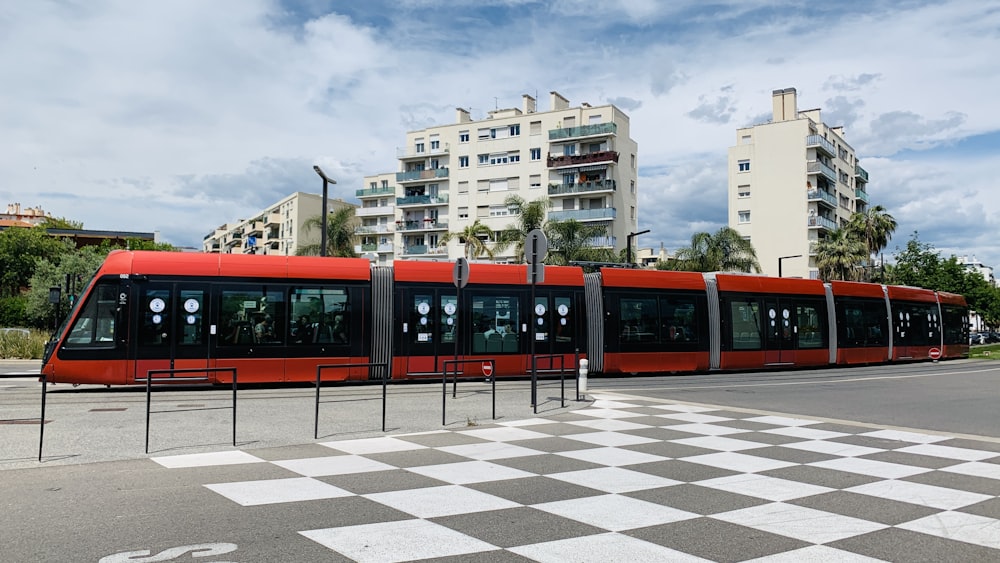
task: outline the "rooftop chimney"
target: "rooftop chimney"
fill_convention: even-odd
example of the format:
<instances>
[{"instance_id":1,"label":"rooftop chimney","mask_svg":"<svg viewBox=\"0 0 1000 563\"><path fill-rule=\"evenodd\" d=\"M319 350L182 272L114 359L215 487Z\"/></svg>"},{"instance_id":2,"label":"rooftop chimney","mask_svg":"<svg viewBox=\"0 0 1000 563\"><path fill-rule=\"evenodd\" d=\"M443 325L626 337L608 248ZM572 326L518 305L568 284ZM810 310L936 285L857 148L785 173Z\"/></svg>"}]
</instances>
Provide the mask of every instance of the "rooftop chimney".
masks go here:
<instances>
[{"instance_id":1,"label":"rooftop chimney","mask_svg":"<svg viewBox=\"0 0 1000 563\"><path fill-rule=\"evenodd\" d=\"M550 91L550 106L552 111L568 109L569 107L569 101L564 97L555 91Z\"/></svg>"},{"instance_id":2,"label":"rooftop chimney","mask_svg":"<svg viewBox=\"0 0 1000 563\"><path fill-rule=\"evenodd\" d=\"M772 91L773 115L773 121L776 122L797 119L797 93L795 88L786 88Z\"/></svg>"},{"instance_id":3,"label":"rooftop chimney","mask_svg":"<svg viewBox=\"0 0 1000 563\"><path fill-rule=\"evenodd\" d=\"M525 94L522 97L522 110L524 114L532 113L536 113L536 102L535 98L529 95Z\"/></svg>"},{"instance_id":4,"label":"rooftop chimney","mask_svg":"<svg viewBox=\"0 0 1000 563\"><path fill-rule=\"evenodd\" d=\"M463 108L456 108L456 123L464 123L472 121L469 111Z\"/></svg>"}]
</instances>

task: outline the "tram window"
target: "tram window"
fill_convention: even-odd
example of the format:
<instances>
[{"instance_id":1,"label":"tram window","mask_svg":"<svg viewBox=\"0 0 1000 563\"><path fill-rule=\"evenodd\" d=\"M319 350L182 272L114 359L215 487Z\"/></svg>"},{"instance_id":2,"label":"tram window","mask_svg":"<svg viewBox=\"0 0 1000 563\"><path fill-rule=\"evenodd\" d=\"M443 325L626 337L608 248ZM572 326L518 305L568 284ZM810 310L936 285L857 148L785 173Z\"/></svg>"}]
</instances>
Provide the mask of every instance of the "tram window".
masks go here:
<instances>
[{"instance_id":1,"label":"tram window","mask_svg":"<svg viewBox=\"0 0 1000 563\"><path fill-rule=\"evenodd\" d=\"M171 316L174 310L171 300L171 291L167 288L144 288L140 300L141 312L139 336L139 346L164 346L169 344Z\"/></svg>"},{"instance_id":2,"label":"tram window","mask_svg":"<svg viewBox=\"0 0 1000 563\"><path fill-rule=\"evenodd\" d=\"M864 341L866 346L873 347L888 346L888 332L886 311L884 301L865 304L863 311L863 324L861 328L864 332Z\"/></svg>"},{"instance_id":3,"label":"tram window","mask_svg":"<svg viewBox=\"0 0 1000 563\"><path fill-rule=\"evenodd\" d=\"M658 320L659 314L656 298L622 298L620 302L620 326L619 333L622 341L631 342L655 342L659 340L657 334L659 324Z\"/></svg>"},{"instance_id":4,"label":"tram window","mask_svg":"<svg viewBox=\"0 0 1000 563\"><path fill-rule=\"evenodd\" d=\"M817 305L801 304L796 306L797 320L798 342L798 348L803 349L812 349L824 347L824 327L823 323L825 316L821 312Z\"/></svg>"},{"instance_id":5,"label":"tram window","mask_svg":"<svg viewBox=\"0 0 1000 563\"><path fill-rule=\"evenodd\" d=\"M228 286L221 291L220 315L225 320L220 340L221 345L282 344L287 324L285 295L281 289L271 286Z\"/></svg>"},{"instance_id":6,"label":"tram window","mask_svg":"<svg viewBox=\"0 0 1000 563\"><path fill-rule=\"evenodd\" d=\"M555 309L555 338L556 342L570 342L574 340L575 336L574 328L572 299L568 297L557 297L554 299Z\"/></svg>"},{"instance_id":7,"label":"tram window","mask_svg":"<svg viewBox=\"0 0 1000 563\"><path fill-rule=\"evenodd\" d=\"M472 300L472 352L478 354L517 351L519 347L519 325L520 319L519 302L517 296L509 295L475 295Z\"/></svg>"},{"instance_id":8,"label":"tram window","mask_svg":"<svg viewBox=\"0 0 1000 563\"><path fill-rule=\"evenodd\" d=\"M350 309L347 288L294 288L289 292L290 312L288 329L289 343L294 344L326 343L345 344L350 343Z\"/></svg>"},{"instance_id":9,"label":"tram window","mask_svg":"<svg viewBox=\"0 0 1000 563\"><path fill-rule=\"evenodd\" d=\"M667 295L661 298L660 304L661 312L661 323L663 327L663 339L668 342L684 342L689 343L698 341L698 328L695 301L695 297Z\"/></svg>"},{"instance_id":10,"label":"tram window","mask_svg":"<svg viewBox=\"0 0 1000 563\"><path fill-rule=\"evenodd\" d=\"M414 294L410 311L410 328L411 342L418 344L426 344L434 341L434 331L436 326L434 312L434 300L432 294Z\"/></svg>"},{"instance_id":11,"label":"tram window","mask_svg":"<svg viewBox=\"0 0 1000 563\"><path fill-rule=\"evenodd\" d=\"M534 327L535 333L534 337L537 342L548 342L550 339L551 323L550 321L551 315L550 305L547 297L536 297L534 307L531 316ZM505 351L517 351L515 350L506 350L506 336L504 336L505 340Z\"/></svg>"},{"instance_id":12,"label":"tram window","mask_svg":"<svg viewBox=\"0 0 1000 563\"><path fill-rule=\"evenodd\" d=\"M198 345L203 344L202 320L204 311L204 292L200 290L180 290L180 308L178 312L181 322L180 345Z\"/></svg>"},{"instance_id":13,"label":"tram window","mask_svg":"<svg viewBox=\"0 0 1000 563\"><path fill-rule=\"evenodd\" d=\"M440 295L440 324L442 332L441 338L442 342L453 343L455 342L457 324L458 320L457 313L457 299L455 295Z\"/></svg>"},{"instance_id":14,"label":"tram window","mask_svg":"<svg viewBox=\"0 0 1000 563\"><path fill-rule=\"evenodd\" d=\"M967 332L968 323L965 309L953 306L942 306L943 321L944 341L945 344L968 344L969 340Z\"/></svg>"},{"instance_id":15,"label":"tram window","mask_svg":"<svg viewBox=\"0 0 1000 563\"><path fill-rule=\"evenodd\" d=\"M734 350L761 350L760 317L760 306L758 302L749 300L731 302L732 336Z\"/></svg>"},{"instance_id":16,"label":"tram window","mask_svg":"<svg viewBox=\"0 0 1000 563\"><path fill-rule=\"evenodd\" d=\"M97 286L91 294L86 304L77 317L66 341L66 348L109 348L114 346L115 338L115 322L117 306L116 302L118 290L117 285L103 284Z\"/></svg>"}]
</instances>

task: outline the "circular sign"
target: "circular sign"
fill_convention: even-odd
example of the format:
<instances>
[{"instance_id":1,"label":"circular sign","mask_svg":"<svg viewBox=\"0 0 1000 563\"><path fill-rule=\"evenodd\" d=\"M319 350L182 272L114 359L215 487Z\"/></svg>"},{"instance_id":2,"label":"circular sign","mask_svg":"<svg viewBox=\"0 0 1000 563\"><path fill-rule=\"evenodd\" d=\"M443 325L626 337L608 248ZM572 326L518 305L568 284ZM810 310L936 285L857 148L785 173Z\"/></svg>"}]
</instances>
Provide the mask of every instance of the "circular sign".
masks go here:
<instances>
[{"instance_id":1,"label":"circular sign","mask_svg":"<svg viewBox=\"0 0 1000 563\"><path fill-rule=\"evenodd\" d=\"M196 317L193 315L188 315L186 318L187 324L192 325L196 324Z\"/></svg>"},{"instance_id":2,"label":"circular sign","mask_svg":"<svg viewBox=\"0 0 1000 563\"><path fill-rule=\"evenodd\" d=\"M928 352L929 357L934 360L940 359L941 355L941 350L936 347L932 347Z\"/></svg>"},{"instance_id":3,"label":"circular sign","mask_svg":"<svg viewBox=\"0 0 1000 563\"><path fill-rule=\"evenodd\" d=\"M484 361L482 364L482 372L484 376L489 377L493 374L493 366L492 362L488 362Z\"/></svg>"},{"instance_id":4,"label":"circular sign","mask_svg":"<svg viewBox=\"0 0 1000 563\"><path fill-rule=\"evenodd\" d=\"M564 317L568 315L569 309L565 304L560 304L557 309L559 315Z\"/></svg>"},{"instance_id":5,"label":"circular sign","mask_svg":"<svg viewBox=\"0 0 1000 563\"><path fill-rule=\"evenodd\" d=\"M783 318L785 319L789 319L790 315L790 313L788 309L783 309L782 314Z\"/></svg>"},{"instance_id":6,"label":"circular sign","mask_svg":"<svg viewBox=\"0 0 1000 563\"><path fill-rule=\"evenodd\" d=\"M155 324L161 324L162 320L162 316L158 314L154 314L151 319L151 321Z\"/></svg>"},{"instance_id":7,"label":"circular sign","mask_svg":"<svg viewBox=\"0 0 1000 563\"><path fill-rule=\"evenodd\" d=\"M199 302L195 299L187 299L183 305L185 310L190 313L194 313L198 311L200 307Z\"/></svg>"},{"instance_id":8,"label":"circular sign","mask_svg":"<svg viewBox=\"0 0 1000 563\"><path fill-rule=\"evenodd\" d=\"M454 319L452 318L448 318L446 321L447 324L449 325L453 325L454 323Z\"/></svg>"},{"instance_id":9,"label":"circular sign","mask_svg":"<svg viewBox=\"0 0 1000 563\"><path fill-rule=\"evenodd\" d=\"M427 325L427 321L428 322L426 317L421 317L419 322L420 322L421 325Z\"/></svg>"},{"instance_id":10,"label":"circular sign","mask_svg":"<svg viewBox=\"0 0 1000 563\"><path fill-rule=\"evenodd\" d=\"M773 319L775 319L777 315L775 310L774 309L770 309L768 313L770 318Z\"/></svg>"},{"instance_id":11,"label":"circular sign","mask_svg":"<svg viewBox=\"0 0 1000 563\"><path fill-rule=\"evenodd\" d=\"M567 323L567 319L563 318L560 319L560 324L562 325L566 325Z\"/></svg>"},{"instance_id":12,"label":"circular sign","mask_svg":"<svg viewBox=\"0 0 1000 563\"><path fill-rule=\"evenodd\" d=\"M165 308L165 303L163 299L159 298L155 298L150 301L149 306L150 310L155 313L161 313Z\"/></svg>"},{"instance_id":13,"label":"circular sign","mask_svg":"<svg viewBox=\"0 0 1000 563\"><path fill-rule=\"evenodd\" d=\"M425 302L421 302L418 306L417 308L418 312L422 315L426 315L428 314L430 310L430 306Z\"/></svg>"},{"instance_id":14,"label":"circular sign","mask_svg":"<svg viewBox=\"0 0 1000 563\"><path fill-rule=\"evenodd\" d=\"M535 313L539 316L543 316L546 311L546 307L542 304L540 303L535 305Z\"/></svg>"},{"instance_id":15,"label":"circular sign","mask_svg":"<svg viewBox=\"0 0 1000 563\"><path fill-rule=\"evenodd\" d=\"M448 315L454 315L457 309L455 304L453 303L447 303L444 308L445 313Z\"/></svg>"}]
</instances>

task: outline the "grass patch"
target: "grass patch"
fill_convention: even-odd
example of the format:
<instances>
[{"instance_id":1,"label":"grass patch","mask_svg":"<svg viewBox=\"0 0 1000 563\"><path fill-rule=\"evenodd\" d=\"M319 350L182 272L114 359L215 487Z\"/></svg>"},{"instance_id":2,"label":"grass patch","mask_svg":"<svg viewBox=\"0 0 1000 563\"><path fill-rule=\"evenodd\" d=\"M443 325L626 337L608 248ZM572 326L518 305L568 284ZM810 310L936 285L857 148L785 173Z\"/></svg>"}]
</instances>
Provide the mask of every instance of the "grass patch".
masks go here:
<instances>
[{"instance_id":1,"label":"grass patch","mask_svg":"<svg viewBox=\"0 0 1000 563\"><path fill-rule=\"evenodd\" d=\"M985 359L993 359L995 360L1000 359L1000 344L990 344L986 345L979 345L970 347L969 358Z\"/></svg>"},{"instance_id":2,"label":"grass patch","mask_svg":"<svg viewBox=\"0 0 1000 563\"><path fill-rule=\"evenodd\" d=\"M49 332L31 329L27 335L20 333L0 333L0 358L5 359L41 359L44 351L45 344L48 340L50 335Z\"/></svg>"}]
</instances>

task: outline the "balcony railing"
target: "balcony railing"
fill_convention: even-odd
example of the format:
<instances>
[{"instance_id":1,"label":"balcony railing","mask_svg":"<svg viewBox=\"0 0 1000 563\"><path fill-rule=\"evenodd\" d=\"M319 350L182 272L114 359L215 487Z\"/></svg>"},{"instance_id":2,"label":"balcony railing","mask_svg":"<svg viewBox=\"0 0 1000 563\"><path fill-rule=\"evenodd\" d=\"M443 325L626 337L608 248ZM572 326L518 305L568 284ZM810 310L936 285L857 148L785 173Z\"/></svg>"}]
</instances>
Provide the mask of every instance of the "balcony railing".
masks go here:
<instances>
[{"instance_id":1,"label":"balcony railing","mask_svg":"<svg viewBox=\"0 0 1000 563\"><path fill-rule=\"evenodd\" d=\"M436 196L422 195L405 196L407 197L396 198L396 205L399 206L424 205L440 205L447 204L449 200L448 194L440 194Z\"/></svg>"},{"instance_id":2,"label":"balcony railing","mask_svg":"<svg viewBox=\"0 0 1000 563\"><path fill-rule=\"evenodd\" d=\"M579 137L616 134L618 126L614 123L602 123L600 124L595 124L566 128L549 130L549 141Z\"/></svg>"},{"instance_id":3,"label":"balcony railing","mask_svg":"<svg viewBox=\"0 0 1000 563\"><path fill-rule=\"evenodd\" d=\"M809 216L808 219L808 226L811 228L826 228L832 230L837 230L837 223L833 220L820 216Z\"/></svg>"},{"instance_id":4,"label":"balcony railing","mask_svg":"<svg viewBox=\"0 0 1000 563\"><path fill-rule=\"evenodd\" d=\"M834 183L838 182L837 174L831 167L820 161L812 161L807 163L807 173L811 175L821 174Z\"/></svg>"},{"instance_id":5,"label":"balcony railing","mask_svg":"<svg viewBox=\"0 0 1000 563\"><path fill-rule=\"evenodd\" d=\"M397 147L397 158L402 159L431 156L443 154L447 154L449 151L449 147L447 143L442 147L427 149L418 152L415 147Z\"/></svg>"},{"instance_id":6,"label":"balcony railing","mask_svg":"<svg viewBox=\"0 0 1000 563\"><path fill-rule=\"evenodd\" d=\"M862 201L866 204L869 204L869 198L867 193L865 190L858 188L855 189L856 198Z\"/></svg>"},{"instance_id":7,"label":"balcony railing","mask_svg":"<svg viewBox=\"0 0 1000 563\"><path fill-rule=\"evenodd\" d=\"M574 219L580 221L607 219L614 219L616 216L616 208L597 208L599 209L575 210L570 210L550 211L548 214L548 220L563 220Z\"/></svg>"},{"instance_id":8,"label":"balcony railing","mask_svg":"<svg viewBox=\"0 0 1000 563\"><path fill-rule=\"evenodd\" d=\"M829 156L833 157L837 156L835 146L827 139L819 135L810 135L806 137L806 147L809 148L815 147L824 150Z\"/></svg>"},{"instance_id":9,"label":"balcony railing","mask_svg":"<svg viewBox=\"0 0 1000 563\"><path fill-rule=\"evenodd\" d=\"M615 151L599 151L597 152L578 155L548 156L547 161L547 167L552 168L575 166L586 164L602 162L613 162L617 163L619 159L619 153Z\"/></svg>"},{"instance_id":10,"label":"balcony railing","mask_svg":"<svg viewBox=\"0 0 1000 563\"><path fill-rule=\"evenodd\" d=\"M361 207L355 209L355 215L359 217L366 217L387 215L391 215L395 213L395 206L377 206L373 207Z\"/></svg>"},{"instance_id":11,"label":"balcony railing","mask_svg":"<svg viewBox=\"0 0 1000 563\"><path fill-rule=\"evenodd\" d=\"M436 168L438 169L418 170L403 172L396 172L396 182L410 182L424 180L429 180L437 178L444 178L448 177L448 168Z\"/></svg>"},{"instance_id":12,"label":"balcony railing","mask_svg":"<svg viewBox=\"0 0 1000 563\"><path fill-rule=\"evenodd\" d=\"M370 225L368 226L358 226L354 232L359 235L374 234L386 234L394 232L390 225Z\"/></svg>"},{"instance_id":13,"label":"balcony railing","mask_svg":"<svg viewBox=\"0 0 1000 563\"><path fill-rule=\"evenodd\" d=\"M448 230L448 222L435 221L430 219L423 219L421 220L404 220L396 221L396 230L398 231L431 230Z\"/></svg>"},{"instance_id":14,"label":"balcony railing","mask_svg":"<svg viewBox=\"0 0 1000 563\"><path fill-rule=\"evenodd\" d=\"M360 198L387 195L395 195L395 187L377 187L379 188L360 189L356 190L356 196Z\"/></svg>"},{"instance_id":15,"label":"balcony railing","mask_svg":"<svg viewBox=\"0 0 1000 563\"><path fill-rule=\"evenodd\" d=\"M814 200L820 200L828 204L833 207L837 207L837 198L824 190L815 188L807 190L807 199L811 201Z\"/></svg>"},{"instance_id":16,"label":"balcony railing","mask_svg":"<svg viewBox=\"0 0 1000 563\"><path fill-rule=\"evenodd\" d=\"M593 237L587 240L586 245L590 247L599 248L614 248L616 245L616 237L612 236L602 236L598 237Z\"/></svg>"},{"instance_id":17,"label":"balcony railing","mask_svg":"<svg viewBox=\"0 0 1000 563\"><path fill-rule=\"evenodd\" d=\"M861 179L867 183L869 180L869 175L867 171L859 165L855 165L855 176Z\"/></svg>"},{"instance_id":18,"label":"balcony railing","mask_svg":"<svg viewBox=\"0 0 1000 563\"><path fill-rule=\"evenodd\" d=\"M593 181L570 184L549 184L548 189L548 195L554 195L569 194L586 192L601 191L616 191L616 181L608 179L607 180Z\"/></svg>"},{"instance_id":19,"label":"balcony railing","mask_svg":"<svg viewBox=\"0 0 1000 563\"><path fill-rule=\"evenodd\" d=\"M265 216L265 227L273 225L279 225L280 227L281 221L281 213L272 213Z\"/></svg>"}]
</instances>

